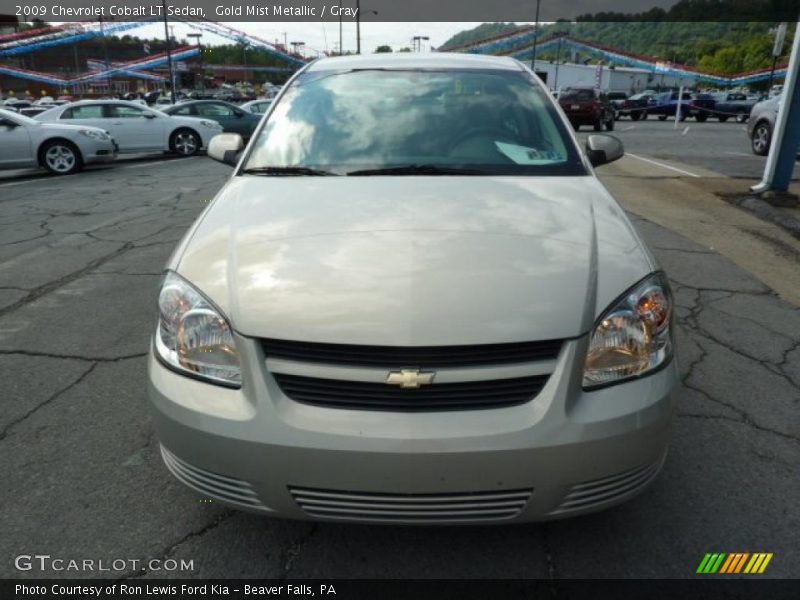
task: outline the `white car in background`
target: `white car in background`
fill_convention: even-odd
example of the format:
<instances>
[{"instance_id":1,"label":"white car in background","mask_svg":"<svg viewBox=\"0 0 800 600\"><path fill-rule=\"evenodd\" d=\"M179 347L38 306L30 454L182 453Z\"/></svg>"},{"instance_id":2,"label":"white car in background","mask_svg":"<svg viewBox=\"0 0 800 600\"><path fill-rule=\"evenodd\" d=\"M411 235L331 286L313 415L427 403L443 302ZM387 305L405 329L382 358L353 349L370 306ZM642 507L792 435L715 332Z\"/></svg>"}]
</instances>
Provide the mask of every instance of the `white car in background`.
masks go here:
<instances>
[{"instance_id":1,"label":"white car in background","mask_svg":"<svg viewBox=\"0 0 800 600\"><path fill-rule=\"evenodd\" d=\"M265 114L269 109L273 102L273 99L262 99L243 103L240 108L251 113L256 114Z\"/></svg>"},{"instance_id":2,"label":"white car in background","mask_svg":"<svg viewBox=\"0 0 800 600\"><path fill-rule=\"evenodd\" d=\"M93 127L47 123L43 123L20 114L0 109L0 169L17 169L40 166L55 174L64 175L79 171L85 164L104 163L114 160L117 153L116 145L111 135L101 129Z\"/></svg>"},{"instance_id":3,"label":"white car in background","mask_svg":"<svg viewBox=\"0 0 800 600\"><path fill-rule=\"evenodd\" d=\"M206 148L211 139L223 131L221 126L215 121L190 117L177 117L127 101L82 101L54 108L36 116L37 121L52 122L97 127L109 131L118 144L120 153L136 153L158 151L168 151L184 156L191 156Z\"/></svg>"}]
</instances>

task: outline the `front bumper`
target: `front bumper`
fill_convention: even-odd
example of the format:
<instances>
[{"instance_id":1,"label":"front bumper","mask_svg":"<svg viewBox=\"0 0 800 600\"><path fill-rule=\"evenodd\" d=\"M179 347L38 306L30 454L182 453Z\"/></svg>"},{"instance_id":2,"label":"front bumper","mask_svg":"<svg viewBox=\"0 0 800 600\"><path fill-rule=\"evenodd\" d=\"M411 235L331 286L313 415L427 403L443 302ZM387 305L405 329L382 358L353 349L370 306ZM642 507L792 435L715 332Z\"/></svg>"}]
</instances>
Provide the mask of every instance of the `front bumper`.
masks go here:
<instances>
[{"instance_id":1,"label":"front bumper","mask_svg":"<svg viewBox=\"0 0 800 600\"><path fill-rule=\"evenodd\" d=\"M333 409L301 404L284 396L270 374L257 343L239 337L245 380L242 390L228 389L187 378L163 366L152 354L149 360L150 395L155 426L167 467L182 481L207 497L239 508L286 518L403 523L454 523L538 521L591 512L617 504L637 494L655 478L665 458L675 404L673 391L678 378L675 361L647 377L589 393L581 390L576 358L584 356L586 339L566 342L546 386L533 401L513 407L455 412L404 413Z\"/></svg>"},{"instance_id":2,"label":"front bumper","mask_svg":"<svg viewBox=\"0 0 800 600\"><path fill-rule=\"evenodd\" d=\"M117 158L119 150L118 144L113 138L109 140L96 140L82 148L82 156L86 164L100 164L112 162Z\"/></svg>"}]
</instances>

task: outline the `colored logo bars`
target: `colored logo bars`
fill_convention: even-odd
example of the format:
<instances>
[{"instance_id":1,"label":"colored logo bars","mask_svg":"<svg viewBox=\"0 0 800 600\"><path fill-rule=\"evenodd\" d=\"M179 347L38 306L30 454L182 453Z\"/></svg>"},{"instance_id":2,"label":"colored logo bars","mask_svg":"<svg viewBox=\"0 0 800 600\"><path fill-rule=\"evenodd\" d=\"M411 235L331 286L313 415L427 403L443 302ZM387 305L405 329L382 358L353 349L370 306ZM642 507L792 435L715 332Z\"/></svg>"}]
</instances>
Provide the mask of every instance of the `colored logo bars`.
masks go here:
<instances>
[{"instance_id":1,"label":"colored logo bars","mask_svg":"<svg viewBox=\"0 0 800 600\"><path fill-rule=\"evenodd\" d=\"M773 553L707 553L704 557L697 569L696 573L701 574L737 574L741 573L748 574L762 574L773 557Z\"/></svg>"}]
</instances>

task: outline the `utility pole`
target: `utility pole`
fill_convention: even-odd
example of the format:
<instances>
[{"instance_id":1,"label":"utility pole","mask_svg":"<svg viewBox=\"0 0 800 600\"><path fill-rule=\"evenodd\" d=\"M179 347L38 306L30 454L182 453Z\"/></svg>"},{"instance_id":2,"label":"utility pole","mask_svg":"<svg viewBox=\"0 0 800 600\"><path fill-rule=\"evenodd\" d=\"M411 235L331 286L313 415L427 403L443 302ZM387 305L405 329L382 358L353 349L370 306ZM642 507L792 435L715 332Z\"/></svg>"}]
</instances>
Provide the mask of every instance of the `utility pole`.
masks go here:
<instances>
[{"instance_id":1,"label":"utility pole","mask_svg":"<svg viewBox=\"0 0 800 600\"><path fill-rule=\"evenodd\" d=\"M169 76L171 88L171 102L174 104L176 100L175 89L175 78L174 74L171 50L171 42L166 5L166 0L162 0L162 7L164 18L164 27L167 46L166 47L166 51L168 63Z\"/></svg>"},{"instance_id":2,"label":"utility pole","mask_svg":"<svg viewBox=\"0 0 800 600\"><path fill-rule=\"evenodd\" d=\"M537 0L535 20L534 39L533 44L531 64L531 68L534 73L536 69L535 65L536 57L539 24L540 4L540 0Z\"/></svg>"},{"instance_id":3,"label":"utility pole","mask_svg":"<svg viewBox=\"0 0 800 600\"><path fill-rule=\"evenodd\" d=\"M553 87L554 91L558 91L558 85L559 67L561 48L562 42L562 38L559 38L558 42L557 51L555 70L555 79Z\"/></svg>"},{"instance_id":4,"label":"utility pole","mask_svg":"<svg viewBox=\"0 0 800 600\"><path fill-rule=\"evenodd\" d=\"M779 25L775 32L775 41L772 53L773 59L767 90L768 96L771 90L775 71L778 59L783 54L783 50L787 28L787 23L784 22Z\"/></svg>"},{"instance_id":5,"label":"utility pole","mask_svg":"<svg viewBox=\"0 0 800 600\"><path fill-rule=\"evenodd\" d=\"M343 55L343 26L342 7L341 0L340 0L338 5L339 9L339 55Z\"/></svg>"},{"instance_id":6,"label":"utility pole","mask_svg":"<svg viewBox=\"0 0 800 600\"><path fill-rule=\"evenodd\" d=\"M357 45L356 54L361 55L361 47L360 24L360 18L361 14L360 7L360 0L356 0L356 23Z\"/></svg>"},{"instance_id":7,"label":"utility pole","mask_svg":"<svg viewBox=\"0 0 800 600\"><path fill-rule=\"evenodd\" d=\"M200 71L201 85L200 83L201 92L204 92L205 88L204 60L203 48L200 39L203 35L200 33L188 33L187 37L195 38L200 54Z\"/></svg>"},{"instance_id":8,"label":"utility pole","mask_svg":"<svg viewBox=\"0 0 800 600\"><path fill-rule=\"evenodd\" d=\"M110 65L108 53L107 42L103 27L103 17L99 17L100 31L101 36L104 55L104 63L106 71L110 70ZM110 86L110 82L106 74L106 83Z\"/></svg>"}]
</instances>

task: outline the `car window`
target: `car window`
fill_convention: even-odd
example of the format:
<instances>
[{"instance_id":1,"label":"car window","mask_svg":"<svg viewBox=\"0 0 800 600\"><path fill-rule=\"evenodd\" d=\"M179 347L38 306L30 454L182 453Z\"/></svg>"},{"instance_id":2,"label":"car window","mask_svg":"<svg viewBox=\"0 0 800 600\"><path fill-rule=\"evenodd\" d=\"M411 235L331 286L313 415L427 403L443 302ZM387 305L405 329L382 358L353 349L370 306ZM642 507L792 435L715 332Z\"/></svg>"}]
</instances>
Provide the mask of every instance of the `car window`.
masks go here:
<instances>
[{"instance_id":1,"label":"car window","mask_svg":"<svg viewBox=\"0 0 800 600\"><path fill-rule=\"evenodd\" d=\"M145 110L133 107L121 105L113 105L111 108L111 114L113 118L143 118L145 114Z\"/></svg>"},{"instance_id":2,"label":"car window","mask_svg":"<svg viewBox=\"0 0 800 600\"><path fill-rule=\"evenodd\" d=\"M586 174L580 156L547 91L524 71L407 69L400 70L311 71L300 75L273 108L268 122L255 141L245 165L245 169L275 166L302 166L343 173L361 170L419 165L470 167L480 174Z\"/></svg>"},{"instance_id":3,"label":"car window","mask_svg":"<svg viewBox=\"0 0 800 600\"><path fill-rule=\"evenodd\" d=\"M212 103L214 104L203 104L196 107L197 114L206 117L228 117L233 116L235 112L232 108L222 104Z\"/></svg>"},{"instance_id":4,"label":"car window","mask_svg":"<svg viewBox=\"0 0 800 600\"><path fill-rule=\"evenodd\" d=\"M96 105L75 106L67 109L62 113L60 119L92 119L105 118L104 109L105 105Z\"/></svg>"},{"instance_id":5,"label":"car window","mask_svg":"<svg viewBox=\"0 0 800 600\"><path fill-rule=\"evenodd\" d=\"M262 103L257 103L251 106L252 112L259 114L264 114L268 109L271 103L267 102L260 102Z\"/></svg>"},{"instance_id":6,"label":"car window","mask_svg":"<svg viewBox=\"0 0 800 600\"><path fill-rule=\"evenodd\" d=\"M169 114L177 116L190 116L194 114L194 110L192 106L185 106L170 112Z\"/></svg>"}]
</instances>

